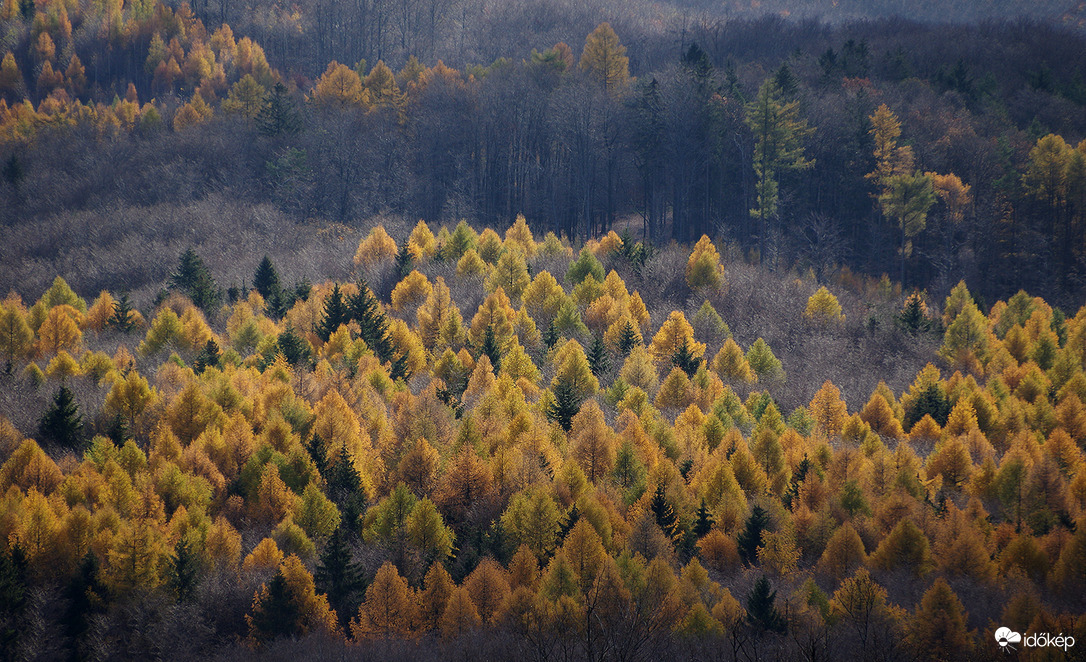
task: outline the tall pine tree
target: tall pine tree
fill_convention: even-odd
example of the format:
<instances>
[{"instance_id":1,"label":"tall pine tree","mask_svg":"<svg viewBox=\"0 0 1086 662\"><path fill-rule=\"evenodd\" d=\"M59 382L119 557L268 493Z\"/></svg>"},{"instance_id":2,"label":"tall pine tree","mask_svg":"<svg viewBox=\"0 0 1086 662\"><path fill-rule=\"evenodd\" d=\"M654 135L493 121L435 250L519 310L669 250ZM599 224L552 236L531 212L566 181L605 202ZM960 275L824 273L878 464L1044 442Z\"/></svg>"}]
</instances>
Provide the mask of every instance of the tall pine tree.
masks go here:
<instances>
[{"instance_id":1,"label":"tall pine tree","mask_svg":"<svg viewBox=\"0 0 1086 662\"><path fill-rule=\"evenodd\" d=\"M330 605L337 613L341 626L346 625L352 615L357 613L360 601L359 597L364 587L361 567L353 558L346 536L341 527L337 527L329 538L321 555L314 578L317 590L326 594Z\"/></svg>"},{"instance_id":2,"label":"tall pine tree","mask_svg":"<svg viewBox=\"0 0 1086 662\"><path fill-rule=\"evenodd\" d=\"M209 339L194 360L193 368L195 373L200 374L209 367L213 367L217 368L221 367L220 356L220 349L214 339Z\"/></svg>"},{"instance_id":3,"label":"tall pine tree","mask_svg":"<svg viewBox=\"0 0 1086 662\"><path fill-rule=\"evenodd\" d=\"M350 530L358 525L360 515L365 511L366 499L363 491L361 478L354 466L353 456L347 447L345 442L343 442L325 477L327 482L327 495L339 508L341 515L341 521Z\"/></svg>"},{"instance_id":4,"label":"tall pine tree","mask_svg":"<svg viewBox=\"0 0 1086 662\"><path fill-rule=\"evenodd\" d=\"M598 378L610 368L610 357L609 357L601 335L596 334L587 354L586 357L589 363L590 369L593 375Z\"/></svg>"},{"instance_id":5,"label":"tall pine tree","mask_svg":"<svg viewBox=\"0 0 1086 662\"><path fill-rule=\"evenodd\" d=\"M488 357L491 363L493 371L496 375L500 367L502 358L501 350L497 343L492 324L486 328L483 341L480 347L480 354Z\"/></svg>"},{"instance_id":6,"label":"tall pine tree","mask_svg":"<svg viewBox=\"0 0 1086 662\"><path fill-rule=\"evenodd\" d=\"M287 328L278 336L277 341L278 350L283 356L287 363L294 367L302 366L306 366L310 363L312 353L309 343L298 335L294 330L293 327L288 324Z\"/></svg>"},{"instance_id":7,"label":"tall pine tree","mask_svg":"<svg viewBox=\"0 0 1086 662\"><path fill-rule=\"evenodd\" d=\"M754 506L742 532L738 536L737 541L740 558L746 565L753 565L757 559L757 552L762 543L762 533L768 529L770 522L768 513L758 505Z\"/></svg>"},{"instance_id":8,"label":"tall pine tree","mask_svg":"<svg viewBox=\"0 0 1086 662\"><path fill-rule=\"evenodd\" d=\"M20 633L19 622L23 614L28 591L27 560L21 547L17 544L8 549L4 546L0 547L0 659L16 659L16 648Z\"/></svg>"},{"instance_id":9,"label":"tall pine tree","mask_svg":"<svg viewBox=\"0 0 1086 662\"><path fill-rule=\"evenodd\" d=\"M687 340L684 338L683 343L678 349L672 357L672 364L676 367L680 368L687 376L692 378L697 372L701 362L698 358L694 356Z\"/></svg>"},{"instance_id":10,"label":"tall pine tree","mask_svg":"<svg viewBox=\"0 0 1086 662\"><path fill-rule=\"evenodd\" d=\"M77 451L83 442L84 423L73 394L66 386L61 386L54 396L52 404L44 413L39 422L39 435L43 439Z\"/></svg>"},{"instance_id":11,"label":"tall pine tree","mask_svg":"<svg viewBox=\"0 0 1086 662\"><path fill-rule=\"evenodd\" d=\"M268 97L267 103L261 111L257 118L257 124L262 135L271 137L296 134L302 128L302 118L286 88L282 83L276 83Z\"/></svg>"},{"instance_id":12,"label":"tall pine tree","mask_svg":"<svg viewBox=\"0 0 1086 662\"><path fill-rule=\"evenodd\" d=\"M650 508L659 527L673 543L679 542L683 535L682 527L676 514L667 499L663 485L658 485L650 503Z\"/></svg>"},{"instance_id":13,"label":"tall pine tree","mask_svg":"<svg viewBox=\"0 0 1086 662\"><path fill-rule=\"evenodd\" d=\"M359 335L382 363L392 361L394 349L393 344L388 334L388 323L387 318L378 301L364 280L360 279L358 294L351 297L349 302L350 316L359 323L360 329Z\"/></svg>"},{"instance_id":14,"label":"tall pine tree","mask_svg":"<svg viewBox=\"0 0 1086 662\"><path fill-rule=\"evenodd\" d=\"M123 333L129 333L135 329L135 321L133 317L133 309L127 292L122 292L119 297L114 303L113 313L106 324L112 327Z\"/></svg>"},{"instance_id":15,"label":"tall pine tree","mask_svg":"<svg viewBox=\"0 0 1086 662\"><path fill-rule=\"evenodd\" d=\"M92 618L106 610L107 590L100 580L100 574L97 558L93 552L86 552L75 575L69 582L64 591L67 606L64 611L61 620L65 633L71 641L72 651L71 659L77 660L86 659L84 643Z\"/></svg>"},{"instance_id":16,"label":"tall pine tree","mask_svg":"<svg viewBox=\"0 0 1086 662\"><path fill-rule=\"evenodd\" d=\"M277 572L267 586L266 591L251 616L251 628L254 639L264 642L280 637L292 637L301 634L302 615L292 595L286 580L281 572Z\"/></svg>"},{"instance_id":17,"label":"tall pine tree","mask_svg":"<svg viewBox=\"0 0 1086 662\"><path fill-rule=\"evenodd\" d=\"M189 248L181 255L178 268L170 277L169 287L186 295L196 306L209 313L214 311L222 301L222 294L210 272L202 260L193 249Z\"/></svg>"},{"instance_id":18,"label":"tall pine tree","mask_svg":"<svg viewBox=\"0 0 1086 662\"><path fill-rule=\"evenodd\" d=\"M325 301L323 314L314 330L317 335L322 341L327 342L332 334L342 325L350 321L351 317L351 312L337 282L332 292Z\"/></svg>"},{"instance_id":19,"label":"tall pine tree","mask_svg":"<svg viewBox=\"0 0 1086 662\"><path fill-rule=\"evenodd\" d=\"M638 334L631 321L626 320L618 339L618 347L623 357L627 357L638 342Z\"/></svg>"},{"instance_id":20,"label":"tall pine tree","mask_svg":"<svg viewBox=\"0 0 1086 662\"><path fill-rule=\"evenodd\" d=\"M578 384L574 381L562 379L553 387L554 402L550 404L546 412L548 419L558 423L567 432L571 431L572 419L580 411L581 399Z\"/></svg>"},{"instance_id":21,"label":"tall pine tree","mask_svg":"<svg viewBox=\"0 0 1086 662\"><path fill-rule=\"evenodd\" d=\"M187 602L193 597L198 584L200 568L199 558L194 554L188 542L183 538L176 543L175 552L168 569L168 584L179 602Z\"/></svg>"},{"instance_id":22,"label":"tall pine tree","mask_svg":"<svg viewBox=\"0 0 1086 662\"><path fill-rule=\"evenodd\" d=\"M253 279L253 286L261 295L266 301L281 292L281 285L280 278L268 255L265 255L255 271Z\"/></svg>"},{"instance_id":23,"label":"tall pine tree","mask_svg":"<svg viewBox=\"0 0 1086 662\"><path fill-rule=\"evenodd\" d=\"M787 623L785 619L775 607L776 592L771 586L767 578L763 574L755 583L747 597L747 622L759 633L770 632L783 634L787 629Z\"/></svg>"}]
</instances>

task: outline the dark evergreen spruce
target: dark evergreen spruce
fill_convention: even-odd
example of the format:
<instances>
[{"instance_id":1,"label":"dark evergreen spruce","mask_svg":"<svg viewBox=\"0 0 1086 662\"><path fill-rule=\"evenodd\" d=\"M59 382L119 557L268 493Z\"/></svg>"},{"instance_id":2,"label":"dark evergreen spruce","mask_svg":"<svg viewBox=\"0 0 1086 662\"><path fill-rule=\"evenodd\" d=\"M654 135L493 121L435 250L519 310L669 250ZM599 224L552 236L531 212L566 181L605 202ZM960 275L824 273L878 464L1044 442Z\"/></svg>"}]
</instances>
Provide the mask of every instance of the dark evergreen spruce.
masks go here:
<instances>
[{"instance_id":1,"label":"dark evergreen spruce","mask_svg":"<svg viewBox=\"0 0 1086 662\"><path fill-rule=\"evenodd\" d=\"M93 618L107 609L108 592L101 582L97 558L93 552L87 552L83 558L77 571L65 587L64 594L67 604L61 619L64 630L71 643L71 660L86 660L84 641Z\"/></svg>"},{"instance_id":2,"label":"dark evergreen spruce","mask_svg":"<svg viewBox=\"0 0 1086 662\"><path fill-rule=\"evenodd\" d=\"M54 396L52 404L47 408L39 422L39 434L42 439L74 450L80 449L84 440L84 424L73 394L66 386L61 386Z\"/></svg>"},{"instance_id":3,"label":"dark evergreen spruce","mask_svg":"<svg viewBox=\"0 0 1086 662\"><path fill-rule=\"evenodd\" d=\"M402 380L407 381L410 376L410 371L407 360L409 356L404 352L400 352L390 364L389 376L393 380Z\"/></svg>"},{"instance_id":4,"label":"dark evergreen spruce","mask_svg":"<svg viewBox=\"0 0 1086 662\"><path fill-rule=\"evenodd\" d=\"M593 375L598 378L605 373L610 367L610 359L601 334L595 334L592 344L586 357L589 363L590 369Z\"/></svg>"},{"instance_id":5,"label":"dark evergreen spruce","mask_svg":"<svg viewBox=\"0 0 1086 662\"><path fill-rule=\"evenodd\" d=\"M572 418L580 411L581 398L576 384L562 378L553 388L554 401L548 408L546 413L549 420L557 422L566 432L570 431Z\"/></svg>"},{"instance_id":6,"label":"dark evergreen spruce","mask_svg":"<svg viewBox=\"0 0 1086 662\"><path fill-rule=\"evenodd\" d=\"M552 320L543 334L543 341L548 351L554 348L560 336L554 321Z\"/></svg>"},{"instance_id":7,"label":"dark evergreen spruce","mask_svg":"<svg viewBox=\"0 0 1086 662\"><path fill-rule=\"evenodd\" d=\"M568 535L572 530L579 520L581 516L578 506L574 503L559 524L559 535L558 539L560 543L565 540Z\"/></svg>"},{"instance_id":8,"label":"dark evergreen spruce","mask_svg":"<svg viewBox=\"0 0 1086 662\"><path fill-rule=\"evenodd\" d=\"M341 325L348 323L351 318L351 312L343 296L340 286L336 282L331 293L325 301L323 315L314 330L316 334L322 341L327 342L333 333L337 331Z\"/></svg>"},{"instance_id":9,"label":"dark evergreen spruce","mask_svg":"<svg viewBox=\"0 0 1086 662\"><path fill-rule=\"evenodd\" d=\"M632 323L627 319L622 329L618 341L618 347L621 354L624 358L627 357L638 342L637 332Z\"/></svg>"},{"instance_id":10,"label":"dark evergreen spruce","mask_svg":"<svg viewBox=\"0 0 1086 662\"><path fill-rule=\"evenodd\" d=\"M951 406L946 396L938 384L932 384L922 392L911 407L906 413L905 428L909 429L926 414L930 415L941 427L946 425L951 410Z\"/></svg>"},{"instance_id":11,"label":"dark evergreen spruce","mask_svg":"<svg viewBox=\"0 0 1086 662\"><path fill-rule=\"evenodd\" d=\"M279 276L268 255L265 255L255 271L253 279L253 286L261 295L266 301L281 291L281 285Z\"/></svg>"},{"instance_id":12,"label":"dark evergreen spruce","mask_svg":"<svg viewBox=\"0 0 1086 662\"><path fill-rule=\"evenodd\" d=\"M283 356L287 363L295 367L308 365L311 358L311 350L308 342L298 336L290 325L278 336L277 343L279 351Z\"/></svg>"},{"instance_id":13,"label":"dark evergreen spruce","mask_svg":"<svg viewBox=\"0 0 1086 662\"><path fill-rule=\"evenodd\" d=\"M671 505L667 500L663 485L658 485L650 503L650 508L658 525L666 536L674 543L680 541L683 533L679 520Z\"/></svg>"},{"instance_id":14,"label":"dark evergreen spruce","mask_svg":"<svg viewBox=\"0 0 1086 662\"><path fill-rule=\"evenodd\" d=\"M292 293L288 293L281 290L275 290L265 300L265 310L268 316L274 320L280 320L285 316L293 302Z\"/></svg>"},{"instance_id":15,"label":"dark evergreen spruce","mask_svg":"<svg viewBox=\"0 0 1086 662\"><path fill-rule=\"evenodd\" d=\"M930 330L932 325L931 321L924 313L924 304L919 296L914 295L907 298L904 306L897 318L898 323L901 328L910 333L915 334Z\"/></svg>"},{"instance_id":16,"label":"dark evergreen spruce","mask_svg":"<svg viewBox=\"0 0 1086 662\"><path fill-rule=\"evenodd\" d=\"M762 543L762 533L768 529L770 522L768 514L764 509L756 505L752 510L743 530L737 538L738 549L741 561L748 565L754 565L757 560L757 552Z\"/></svg>"},{"instance_id":17,"label":"dark evergreen spruce","mask_svg":"<svg viewBox=\"0 0 1086 662\"><path fill-rule=\"evenodd\" d=\"M676 367L680 368L687 376L692 378L696 373L701 363L700 359L696 358L693 354L686 339L685 338L682 346L678 349L672 357L672 364Z\"/></svg>"},{"instance_id":18,"label":"dark evergreen spruce","mask_svg":"<svg viewBox=\"0 0 1086 662\"><path fill-rule=\"evenodd\" d=\"M319 434L313 433L306 442L305 447L313 462L317 470L322 476L326 476L327 465L327 452L325 446L325 442Z\"/></svg>"},{"instance_id":19,"label":"dark evergreen spruce","mask_svg":"<svg viewBox=\"0 0 1086 662\"><path fill-rule=\"evenodd\" d=\"M9 660L17 659L16 648L20 633L20 622L22 618L28 590L27 560L21 546L15 544L9 548L5 545L0 545L0 659Z\"/></svg>"},{"instance_id":20,"label":"dark evergreen spruce","mask_svg":"<svg viewBox=\"0 0 1086 662\"><path fill-rule=\"evenodd\" d=\"M388 335L388 323L387 318L379 303L364 280L359 280L359 293L351 297L349 302L350 316L359 323L360 329L359 335L382 363L392 361L394 349L392 342Z\"/></svg>"},{"instance_id":21,"label":"dark evergreen spruce","mask_svg":"<svg viewBox=\"0 0 1086 662\"><path fill-rule=\"evenodd\" d=\"M119 446L123 445L129 437L128 423L120 412L116 412L110 419L105 431L105 436Z\"/></svg>"},{"instance_id":22,"label":"dark evergreen spruce","mask_svg":"<svg viewBox=\"0 0 1086 662\"><path fill-rule=\"evenodd\" d=\"M410 274L414 267L414 260L408 246L408 242L404 242L396 256L395 261L395 265L396 271L401 279Z\"/></svg>"},{"instance_id":23,"label":"dark evergreen spruce","mask_svg":"<svg viewBox=\"0 0 1086 662\"><path fill-rule=\"evenodd\" d=\"M260 113L257 118L257 125L261 133L266 136L294 135L302 128L302 118L286 88L282 83L276 83L267 99L267 103Z\"/></svg>"},{"instance_id":24,"label":"dark evergreen spruce","mask_svg":"<svg viewBox=\"0 0 1086 662\"><path fill-rule=\"evenodd\" d=\"M25 176L25 168L18 156L14 151L5 163L2 170L2 174L5 181L12 185L13 189L17 192ZM33 2L29 4L33 8Z\"/></svg>"},{"instance_id":25,"label":"dark evergreen spruce","mask_svg":"<svg viewBox=\"0 0 1086 662\"><path fill-rule=\"evenodd\" d=\"M200 560L193 552L186 540L182 538L175 544L175 555L171 558L168 570L168 585L178 602L187 602L193 598L199 581L200 565Z\"/></svg>"},{"instance_id":26,"label":"dark evergreen spruce","mask_svg":"<svg viewBox=\"0 0 1086 662\"><path fill-rule=\"evenodd\" d=\"M209 313L214 312L222 300L222 294L210 272L202 260L193 249L189 248L181 255L178 268L170 277L170 288L181 292L187 296L196 306Z\"/></svg>"},{"instance_id":27,"label":"dark evergreen spruce","mask_svg":"<svg viewBox=\"0 0 1086 662\"><path fill-rule=\"evenodd\" d=\"M759 633L769 632L783 634L787 629L787 622L774 605L776 595L776 591L772 589L768 579L763 575L755 583L747 597L747 622Z\"/></svg>"},{"instance_id":28,"label":"dark evergreen spruce","mask_svg":"<svg viewBox=\"0 0 1086 662\"><path fill-rule=\"evenodd\" d=\"M111 327L123 333L129 333L135 329L135 322L133 318L133 309L127 292L122 292L119 298L115 301L112 315L106 323Z\"/></svg>"},{"instance_id":29,"label":"dark evergreen spruce","mask_svg":"<svg viewBox=\"0 0 1086 662\"><path fill-rule=\"evenodd\" d=\"M805 455L798 466L782 499L782 501L786 508L792 509L800 488L811 466L809 459Z\"/></svg>"},{"instance_id":30,"label":"dark evergreen spruce","mask_svg":"<svg viewBox=\"0 0 1086 662\"><path fill-rule=\"evenodd\" d=\"M700 506L696 512L693 530L694 535L698 539L702 538L710 532L714 523L714 519L711 513L707 507L704 499L701 499Z\"/></svg>"},{"instance_id":31,"label":"dark evergreen spruce","mask_svg":"<svg viewBox=\"0 0 1086 662\"><path fill-rule=\"evenodd\" d=\"M488 357L491 363L493 371L496 375L500 367L502 358L501 351L497 343L495 334L492 325L487 327L480 349L480 354Z\"/></svg>"},{"instance_id":32,"label":"dark evergreen spruce","mask_svg":"<svg viewBox=\"0 0 1086 662\"><path fill-rule=\"evenodd\" d=\"M353 457L343 441L326 475L327 489L327 495L337 506L341 513L341 526L346 526L348 532L358 527L359 518L364 512L366 505L365 495L362 491L362 484L360 476L354 466Z\"/></svg>"},{"instance_id":33,"label":"dark evergreen spruce","mask_svg":"<svg viewBox=\"0 0 1086 662\"><path fill-rule=\"evenodd\" d=\"M210 367L218 368L221 367L220 356L220 349L214 339L209 339L195 358L193 367L196 374L200 374Z\"/></svg>"},{"instance_id":34,"label":"dark evergreen spruce","mask_svg":"<svg viewBox=\"0 0 1086 662\"><path fill-rule=\"evenodd\" d=\"M346 627L352 616L357 613L364 582L360 564L354 561L350 547L347 542L347 537L341 527L337 527L329 538L322 552L314 577L317 590L327 595L330 606L336 611L341 627Z\"/></svg>"},{"instance_id":35,"label":"dark evergreen spruce","mask_svg":"<svg viewBox=\"0 0 1086 662\"><path fill-rule=\"evenodd\" d=\"M288 585L282 573L278 572L267 585L267 590L258 608L254 610L251 617L252 631L258 641L266 642L281 637L292 637L301 634L301 613L299 607L292 598Z\"/></svg>"}]
</instances>

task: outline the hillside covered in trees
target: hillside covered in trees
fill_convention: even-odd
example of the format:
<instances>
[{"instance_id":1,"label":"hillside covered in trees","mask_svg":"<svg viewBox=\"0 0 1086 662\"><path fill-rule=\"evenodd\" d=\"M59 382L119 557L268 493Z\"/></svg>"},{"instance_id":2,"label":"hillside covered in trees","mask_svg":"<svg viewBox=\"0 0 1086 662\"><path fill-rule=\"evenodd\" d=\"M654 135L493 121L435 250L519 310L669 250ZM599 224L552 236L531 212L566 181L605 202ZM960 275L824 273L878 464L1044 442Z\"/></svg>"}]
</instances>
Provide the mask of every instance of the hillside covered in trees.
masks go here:
<instances>
[{"instance_id":1,"label":"hillside covered in trees","mask_svg":"<svg viewBox=\"0 0 1086 662\"><path fill-rule=\"evenodd\" d=\"M427 659L453 655L470 659L976 660L996 657L995 630L1064 633L1086 646L1086 47L1082 3L1010 1L602 2L439 0L273 2L0 0L0 659Z\"/></svg>"},{"instance_id":2,"label":"hillside covered in trees","mask_svg":"<svg viewBox=\"0 0 1086 662\"><path fill-rule=\"evenodd\" d=\"M773 268L813 269L819 279L841 266L944 296L963 277L987 305L1025 288L1061 306L1076 307L1084 292L1086 85L1083 35L1048 23L925 24L895 18L839 23L665 12L655 21L632 22L646 11L635 6L612 23L527 23L525 34L489 15L470 34L494 30L491 50L431 51L420 21L396 25L403 39L340 44L340 37L365 37L345 20L328 23L328 43L316 53L253 29L235 31L206 5L18 3L11 0L0 10L0 144L3 241L11 256L0 269L0 289L45 289L55 273L69 274L78 290L153 288L183 246L217 241L212 232L145 231L165 216L184 216L192 227L214 228L222 202L281 236L369 228L375 216L502 228L520 212L542 229L579 241L624 228L654 245L695 242L702 234L727 241ZM316 45L324 24L318 19L286 30ZM153 259L142 265L121 237L142 236ZM65 230L91 220L99 231L76 235ZM568 19L577 12L548 4L541 7ZM451 21L452 12L435 4L432 14ZM120 259L102 262L88 256L115 252ZM214 262L221 249L202 251Z\"/></svg>"},{"instance_id":3,"label":"hillside covered in trees","mask_svg":"<svg viewBox=\"0 0 1086 662\"><path fill-rule=\"evenodd\" d=\"M251 275L225 289L195 250L184 251L152 306L135 306L125 292L82 298L59 276L35 302L12 292L0 305L4 389L0 390L0 610L0 641L5 657L244 658L355 655L409 660L457 651L482 657L650 659L665 655L735 659L975 659L993 656L996 627L1086 635L1086 521L1086 308L1066 312L1022 291L983 310L962 282L941 302L878 280L841 273L820 285L814 275L774 274L709 238L661 249L612 232L575 250L551 231L540 238L521 216L505 232L419 223L392 236L379 224L358 241L341 280L291 280L267 257L237 256Z\"/></svg>"}]
</instances>

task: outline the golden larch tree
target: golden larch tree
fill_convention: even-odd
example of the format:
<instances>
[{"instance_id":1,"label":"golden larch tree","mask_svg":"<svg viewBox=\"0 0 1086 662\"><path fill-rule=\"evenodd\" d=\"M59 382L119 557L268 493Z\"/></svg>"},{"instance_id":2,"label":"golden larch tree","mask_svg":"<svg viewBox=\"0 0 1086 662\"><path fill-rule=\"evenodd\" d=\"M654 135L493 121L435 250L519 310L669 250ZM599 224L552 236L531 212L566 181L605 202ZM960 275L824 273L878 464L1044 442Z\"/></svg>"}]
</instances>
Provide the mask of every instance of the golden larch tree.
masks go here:
<instances>
[{"instance_id":1,"label":"golden larch tree","mask_svg":"<svg viewBox=\"0 0 1086 662\"><path fill-rule=\"evenodd\" d=\"M615 442L614 433L606 423L603 413L595 399L591 399L584 404L581 409L572 419L571 438L573 451L588 480L594 483L611 471L615 460Z\"/></svg>"},{"instance_id":2,"label":"golden larch tree","mask_svg":"<svg viewBox=\"0 0 1086 662\"><path fill-rule=\"evenodd\" d=\"M376 638L386 639L405 636L411 632L417 609L414 592L392 563L386 561L380 568L366 592L366 597L357 615L349 624L353 638L357 640Z\"/></svg>"},{"instance_id":3,"label":"golden larch tree","mask_svg":"<svg viewBox=\"0 0 1086 662\"><path fill-rule=\"evenodd\" d=\"M628 86L630 78L629 71L629 59L626 55L626 49L608 22L603 22L586 39L579 67L609 93L618 95Z\"/></svg>"}]
</instances>

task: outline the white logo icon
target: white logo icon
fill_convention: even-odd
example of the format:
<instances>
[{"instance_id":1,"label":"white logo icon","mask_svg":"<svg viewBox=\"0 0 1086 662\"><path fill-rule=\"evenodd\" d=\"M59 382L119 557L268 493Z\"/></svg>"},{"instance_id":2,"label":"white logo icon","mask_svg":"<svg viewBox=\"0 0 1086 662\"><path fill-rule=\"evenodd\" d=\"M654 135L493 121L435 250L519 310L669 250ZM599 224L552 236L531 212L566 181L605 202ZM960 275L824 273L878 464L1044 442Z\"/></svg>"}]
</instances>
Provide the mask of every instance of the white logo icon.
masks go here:
<instances>
[{"instance_id":1,"label":"white logo icon","mask_svg":"<svg viewBox=\"0 0 1086 662\"><path fill-rule=\"evenodd\" d=\"M1017 648L1012 644L1021 643L1022 639L1022 635L1006 627L1001 627L995 631L995 638L1001 649L1008 652Z\"/></svg>"}]
</instances>

